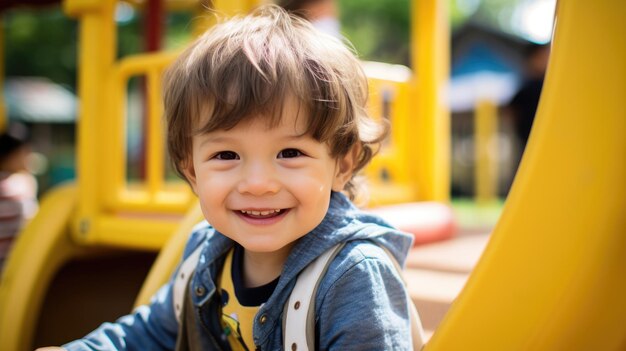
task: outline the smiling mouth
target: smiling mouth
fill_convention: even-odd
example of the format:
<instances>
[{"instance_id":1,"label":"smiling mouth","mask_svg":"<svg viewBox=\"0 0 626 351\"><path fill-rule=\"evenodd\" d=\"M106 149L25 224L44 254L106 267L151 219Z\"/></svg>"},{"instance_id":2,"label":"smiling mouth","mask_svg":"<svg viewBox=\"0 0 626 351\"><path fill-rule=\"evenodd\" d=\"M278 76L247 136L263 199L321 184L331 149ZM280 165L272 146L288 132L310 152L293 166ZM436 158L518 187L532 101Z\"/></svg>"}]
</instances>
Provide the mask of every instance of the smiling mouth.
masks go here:
<instances>
[{"instance_id":1,"label":"smiling mouth","mask_svg":"<svg viewBox=\"0 0 626 351\"><path fill-rule=\"evenodd\" d=\"M261 219L272 218L280 215L286 211L283 209L272 209L270 210L264 210L260 211L250 210L239 210L238 212L244 216L255 219Z\"/></svg>"}]
</instances>

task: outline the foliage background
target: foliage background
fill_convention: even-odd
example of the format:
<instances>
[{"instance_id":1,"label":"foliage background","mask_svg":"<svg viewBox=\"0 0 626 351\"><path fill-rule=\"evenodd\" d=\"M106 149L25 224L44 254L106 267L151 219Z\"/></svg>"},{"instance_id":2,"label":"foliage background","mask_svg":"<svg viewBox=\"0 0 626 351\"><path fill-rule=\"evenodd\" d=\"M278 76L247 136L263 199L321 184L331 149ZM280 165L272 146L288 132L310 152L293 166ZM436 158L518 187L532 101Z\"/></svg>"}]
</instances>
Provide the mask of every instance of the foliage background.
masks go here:
<instances>
[{"instance_id":1,"label":"foliage background","mask_svg":"<svg viewBox=\"0 0 626 351\"><path fill-rule=\"evenodd\" d=\"M21 8L12 9L2 14L2 24L4 32L5 76L44 76L75 91L76 79L77 35L77 23L63 14L59 5L37 9ZM409 64L410 5L412 0L338 0L343 33L354 45L361 57L365 59L392 63ZM478 21L485 25L505 31L511 31L510 19L516 3L521 2L514 0L448 0L452 26L453 31L469 20ZM142 51L142 15L136 10L134 14L118 21L118 52L119 56ZM189 38L191 14L175 13L167 16L167 30L166 47L177 46Z\"/></svg>"}]
</instances>

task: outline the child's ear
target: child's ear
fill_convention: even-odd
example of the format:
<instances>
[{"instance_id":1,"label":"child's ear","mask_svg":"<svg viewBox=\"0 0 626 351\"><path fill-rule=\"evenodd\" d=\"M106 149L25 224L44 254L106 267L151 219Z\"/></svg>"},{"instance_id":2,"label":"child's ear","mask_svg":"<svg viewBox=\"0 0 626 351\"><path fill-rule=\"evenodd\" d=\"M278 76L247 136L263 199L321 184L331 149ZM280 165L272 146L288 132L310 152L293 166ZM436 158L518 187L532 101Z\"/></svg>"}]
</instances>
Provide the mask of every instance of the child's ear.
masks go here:
<instances>
[{"instance_id":1,"label":"child's ear","mask_svg":"<svg viewBox=\"0 0 626 351\"><path fill-rule=\"evenodd\" d=\"M336 173L334 179L333 178L332 190L338 192L344 190L345 185L351 180L356 163L359 152L359 147L355 145L347 154L338 158L337 161Z\"/></svg>"},{"instance_id":2,"label":"child's ear","mask_svg":"<svg viewBox=\"0 0 626 351\"><path fill-rule=\"evenodd\" d=\"M188 160L183 163L181 163L181 165L180 169L188 182L192 188L195 194L196 192L196 185L197 187L195 170L193 164L192 160Z\"/></svg>"}]
</instances>

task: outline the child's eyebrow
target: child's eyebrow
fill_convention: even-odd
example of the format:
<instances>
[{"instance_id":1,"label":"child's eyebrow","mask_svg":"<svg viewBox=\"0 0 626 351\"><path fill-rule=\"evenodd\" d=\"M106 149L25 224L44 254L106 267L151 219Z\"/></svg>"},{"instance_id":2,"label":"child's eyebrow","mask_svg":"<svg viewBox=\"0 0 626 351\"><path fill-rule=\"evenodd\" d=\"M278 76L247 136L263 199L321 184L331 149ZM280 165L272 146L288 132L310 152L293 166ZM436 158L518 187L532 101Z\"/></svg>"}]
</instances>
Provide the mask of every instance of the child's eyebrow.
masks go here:
<instances>
[{"instance_id":1,"label":"child's eyebrow","mask_svg":"<svg viewBox=\"0 0 626 351\"><path fill-rule=\"evenodd\" d=\"M296 133L298 134L288 135L284 136L283 139L291 140L295 140L309 137L309 134L307 133Z\"/></svg>"},{"instance_id":2,"label":"child's eyebrow","mask_svg":"<svg viewBox=\"0 0 626 351\"><path fill-rule=\"evenodd\" d=\"M200 146L202 146L208 143L223 143L228 142L233 140L233 138L225 135L214 135L206 134L201 136L201 141Z\"/></svg>"},{"instance_id":3,"label":"child's eyebrow","mask_svg":"<svg viewBox=\"0 0 626 351\"><path fill-rule=\"evenodd\" d=\"M215 135L212 133L200 135L201 141L199 146L203 146L209 143L222 143L235 142L237 138L235 137L223 134L224 135ZM279 140L283 140L288 142L292 141L314 139L307 133L294 133L292 134L283 135L276 138Z\"/></svg>"},{"instance_id":4,"label":"child's eyebrow","mask_svg":"<svg viewBox=\"0 0 626 351\"><path fill-rule=\"evenodd\" d=\"M310 143L316 141L310 134L306 133L296 133L298 134L288 135L282 136L278 138L279 141L288 142L303 142Z\"/></svg>"}]
</instances>

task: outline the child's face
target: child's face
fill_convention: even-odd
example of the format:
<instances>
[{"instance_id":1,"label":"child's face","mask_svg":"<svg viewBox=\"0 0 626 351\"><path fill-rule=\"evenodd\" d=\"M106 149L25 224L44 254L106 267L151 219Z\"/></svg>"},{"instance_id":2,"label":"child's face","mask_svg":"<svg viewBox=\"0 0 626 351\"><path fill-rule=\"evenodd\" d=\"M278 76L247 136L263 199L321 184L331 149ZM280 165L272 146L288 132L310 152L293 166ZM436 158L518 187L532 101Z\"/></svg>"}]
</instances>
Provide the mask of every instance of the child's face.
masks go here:
<instances>
[{"instance_id":1,"label":"child's face","mask_svg":"<svg viewBox=\"0 0 626 351\"><path fill-rule=\"evenodd\" d=\"M306 129L306 119L303 115L296 119L297 109L291 104L287 104L281 124L273 128L268 128L263 117L253 118L240 123L230 130L220 130L193 137L193 147L192 163L186 174L200 201L203 213L208 222L221 232L252 252L271 253L290 248L292 243L316 227L323 219L329 207L331 190L341 191L351 175L353 161L350 154L338 160L330 156L327 144L319 142L308 135L302 135Z\"/></svg>"}]
</instances>

